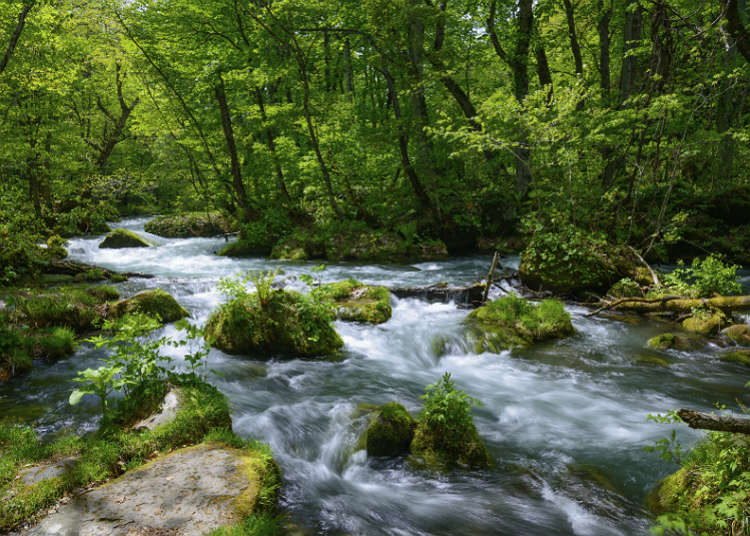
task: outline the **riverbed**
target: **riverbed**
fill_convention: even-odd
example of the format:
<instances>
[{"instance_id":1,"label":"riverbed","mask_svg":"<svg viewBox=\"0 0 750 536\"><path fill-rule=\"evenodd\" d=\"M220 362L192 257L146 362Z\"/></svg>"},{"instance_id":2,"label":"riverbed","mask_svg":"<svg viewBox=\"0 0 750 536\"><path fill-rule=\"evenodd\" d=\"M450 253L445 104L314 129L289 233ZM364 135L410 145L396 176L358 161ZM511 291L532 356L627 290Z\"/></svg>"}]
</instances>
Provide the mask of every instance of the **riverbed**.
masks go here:
<instances>
[{"instance_id":1,"label":"riverbed","mask_svg":"<svg viewBox=\"0 0 750 536\"><path fill-rule=\"evenodd\" d=\"M648 338L671 329L670 325L635 319L586 318L587 308L568 306L577 335L521 351L475 354L461 344L461 321L470 311L452 304L392 298L393 318L376 326L336 321L336 328L346 344L338 360L291 360L275 355L267 362L211 350L206 363L208 379L230 399L235 433L269 443L284 474L283 506L295 524L310 534L342 535L647 535L651 519L641 506L648 491L676 466L643 449L671 432L672 426L648 422L648 415L682 407L710 411L716 402L733 406L735 398L744 396L747 369L717 360L718 347L710 345L700 351L655 353L644 348ZM155 286L172 293L191 313L191 321L201 325L225 299L216 287L218 280L250 270L282 268L278 280L300 290L305 286L296 276L307 272L324 283L352 277L367 283L389 286L423 286L444 281L456 286L479 280L490 266L490 256L480 256L406 265L327 264L323 270L313 271L320 263L225 258L214 255L225 244L222 238L165 239L143 232L144 217L117 223L141 234L157 245L148 249L99 250L100 237L71 239L68 258L116 270L154 274L154 279L135 279L116 285L124 295ZM436 474L413 467L403 460L369 459L355 448L364 423L355 413L358 404L398 401L416 415L426 386L439 380L447 370L460 388L483 403L474 410L475 423L495 462L487 471ZM42 434L96 429L98 401L92 399L72 408L66 403L76 371L98 365L99 351L84 343L72 357L50 364L38 363L32 372L0 386L0 414L34 424ZM695 443L702 435L682 425L677 436L685 448ZM670 362L669 368L638 362L642 357L656 355ZM436 352L437 337L449 341L444 352ZM164 350L180 365L181 355L172 348ZM500 259L505 267L517 266L518 258ZM168 325L163 334L178 338L179 332Z\"/></svg>"}]
</instances>

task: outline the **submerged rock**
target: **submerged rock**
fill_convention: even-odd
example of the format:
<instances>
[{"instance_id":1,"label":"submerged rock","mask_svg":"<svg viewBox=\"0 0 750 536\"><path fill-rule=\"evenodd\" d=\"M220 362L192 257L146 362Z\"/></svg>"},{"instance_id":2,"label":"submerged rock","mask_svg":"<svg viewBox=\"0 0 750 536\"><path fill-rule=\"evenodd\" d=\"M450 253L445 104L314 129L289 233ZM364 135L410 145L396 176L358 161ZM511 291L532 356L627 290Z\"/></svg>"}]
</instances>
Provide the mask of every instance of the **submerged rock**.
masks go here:
<instances>
[{"instance_id":1,"label":"submerged rock","mask_svg":"<svg viewBox=\"0 0 750 536\"><path fill-rule=\"evenodd\" d=\"M160 289L142 291L130 298L113 303L110 308L110 315L118 318L126 314L137 312L153 315L158 315L163 322L172 322L190 316L188 311L178 303L176 299L168 293Z\"/></svg>"},{"instance_id":2,"label":"submerged rock","mask_svg":"<svg viewBox=\"0 0 750 536\"><path fill-rule=\"evenodd\" d=\"M536 342L569 336L575 333L569 315L560 301L549 299L535 305L524 299L511 294L488 303L469 314L465 321L468 330L467 334L477 353L488 351L497 353L506 349L527 346Z\"/></svg>"},{"instance_id":3,"label":"submerged rock","mask_svg":"<svg viewBox=\"0 0 750 536\"><path fill-rule=\"evenodd\" d=\"M125 248L148 247L152 245L143 238L131 231L126 229L119 228L110 232L99 245L99 248L112 248L116 249Z\"/></svg>"},{"instance_id":4,"label":"submerged rock","mask_svg":"<svg viewBox=\"0 0 750 536\"><path fill-rule=\"evenodd\" d=\"M209 443L181 449L159 458L143 467L131 471L116 480L74 496L71 500L26 533L35 536L69 535L92 536L106 534L114 536L140 534L161 534L160 530L183 536L200 536L220 527L239 523L253 512L262 494L270 491L263 481L272 480L278 481L278 467L270 458L256 451L236 449Z\"/></svg>"},{"instance_id":5,"label":"submerged rock","mask_svg":"<svg viewBox=\"0 0 750 536\"><path fill-rule=\"evenodd\" d=\"M688 351L698 349L704 346L705 342L702 338L696 335L687 333L665 333L650 339L647 344L650 348L659 350L676 349L674 350Z\"/></svg>"},{"instance_id":6,"label":"submerged rock","mask_svg":"<svg viewBox=\"0 0 750 536\"><path fill-rule=\"evenodd\" d=\"M244 296L233 300L223 305L211 315L206 325L206 337L214 347L231 354L248 354L260 352L268 359L275 353L289 354L297 356L317 356L334 354L344 343L331 325L334 315L328 307L296 292L291 291L275 290L270 292L263 303L256 293Z\"/></svg>"},{"instance_id":7,"label":"submerged rock","mask_svg":"<svg viewBox=\"0 0 750 536\"><path fill-rule=\"evenodd\" d=\"M722 330L722 334L740 346L750 346L750 326L743 324L735 324Z\"/></svg>"},{"instance_id":8,"label":"submerged rock","mask_svg":"<svg viewBox=\"0 0 750 536\"><path fill-rule=\"evenodd\" d=\"M378 324L383 323L390 319L392 312L390 301L390 293L385 287L365 285L358 281L351 279L345 281L326 284L314 289L311 294L315 299L331 303L340 319Z\"/></svg>"},{"instance_id":9,"label":"submerged rock","mask_svg":"<svg viewBox=\"0 0 750 536\"><path fill-rule=\"evenodd\" d=\"M190 212L176 215L160 216L146 223L143 229L149 233L168 238L210 237L237 231L237 225L228 216L217 211L209 212Z\"/></svg>"},{"instance_id":10,"label":"submerged rock","mask_svg":"<svg viewBox=\"0 0 750 536\"><path fill-rule=\"evenodd\" d=\"M376 456L393 457L407 454L414 435L414 430L417 424L415 420L401 404L393 402L377 408L365 433L365 441L368 456Z\"/></svg>"}]
</instances>

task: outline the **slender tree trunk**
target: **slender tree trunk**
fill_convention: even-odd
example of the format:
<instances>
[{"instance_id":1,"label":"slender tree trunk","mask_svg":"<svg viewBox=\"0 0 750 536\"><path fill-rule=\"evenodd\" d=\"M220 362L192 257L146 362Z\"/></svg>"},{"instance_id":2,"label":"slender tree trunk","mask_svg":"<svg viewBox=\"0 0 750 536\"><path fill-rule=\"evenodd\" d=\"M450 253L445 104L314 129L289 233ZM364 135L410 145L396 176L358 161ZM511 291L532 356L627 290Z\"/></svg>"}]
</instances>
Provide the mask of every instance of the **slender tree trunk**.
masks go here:
<instances>
[{"instance_id":1,"label":"slender tree trunk","mask_svg":"<svg viewBox=\"0 0 750 536\"><path fill-rule=\"evenodd\" d=\"M745 6L740 4L740 0L720 0L727 23L727 28L735 41L737 49L748 62L750 62L750 31L743 25L742 15L745 10Z\"/></svg>"},{"instance_id":2,"label":"slender tree trunk","mask_svg":"<svg viewBox=\"0 0 750 536\"><path fill-rule=\"evenodd\" d=\"M352 60L351 55L350 41L347 36L344 40L344 45L343 49L344 57L344 65L346 84L346 90L349 94L354 95L355 91L353 76Z\"/></svg>"},{"instance_id":3,"label":"slender tree trunk","mask_svg":"<svg viewBox=\"0 0 750 536\"><path fill-rule=\"evenodd\" d=\"M620 96L620 102L624 102L630 97L638 78L639 73L638 64L638 59L628 52L639 46L642 30L642 9L638 0L631 0L625 4L623 39L624 37L623 50L623 57L621 73Z\"/></svg>"},{"instance_id":4,"label":"slender tree trunk","mask_svg":"<svg viewBox=\"0 0 750 536\"><path fill-rule=\"evenodd\" d=\"M261 113L261 119L264 126L263 128L265 135L267 146L271 154L277 179L277 187L286 202L291 202L291 198L289 194L286 186L282 167L276 150L274 136L270 125L268 125L268 118L266 113L262 90L256 86L255 91L258 105Z\"/></svg>"},{"instance_id":5,"label":"slender tree trunk","mask_svg":"<svg viewBox=\"0 0 750 536\"><path fill-rule=\"evenodd\" d=\"M36 4L36 0L31 0L28 4L24 5L19 15L17 23L5 52L0 60L0 74L1 76L8 64L8 63L14 52L26 22L26 18L29 12L34 6Z\"/></svg>"},{"instance_id":6,"label":"slender tree trunk","mask_svg":"<svg viewBox=\"0 0 750 536\"><path fill-rule=\"evenodd\" d=\"M571 51L574 58L576 74L580 77L583 73L583 65L580 47L576 32L574 9L570 0L562 0L565 8Z\"/></svg>"},{"instance_id":7,"label":"slender tree trunk","mask_svg":"<svg viewBox=\"0 0 750 536\"><path fill-rule=\"evenodd\" d=\"M597 22L599 54L599 64L600 86L604 98L608 100L611 87L610 62L610 33L611 7L604 8L603 1L599 0L598 9L600 15Z\"/></svg>"}]
</instances>

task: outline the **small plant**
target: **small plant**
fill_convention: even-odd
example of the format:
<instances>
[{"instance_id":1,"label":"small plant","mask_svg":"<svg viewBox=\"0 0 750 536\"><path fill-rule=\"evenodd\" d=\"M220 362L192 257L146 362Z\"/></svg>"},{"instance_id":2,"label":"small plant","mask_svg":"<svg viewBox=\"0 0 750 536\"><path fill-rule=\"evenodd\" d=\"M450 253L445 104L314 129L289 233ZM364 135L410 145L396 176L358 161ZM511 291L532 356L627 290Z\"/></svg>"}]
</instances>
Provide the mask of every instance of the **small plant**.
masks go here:
<instances>
[{"instance_id":1,"label":"small plant","mask_svg":"<svg viewBox=\"0 0 750 536\"><path fill-rule=\"evenodd\" d=\"M662 460L679 464L683 458L685 453L681 448L681 444L676 438L676 429L673 429L669 437L662 438L656 441L654 446L650 446L644 447L644 451L651 452L659 452ZM648 415L646 420L662 424L683 423L682 419L678 415L676 410L670 410L665 414Z\"/></svg>"},{"instance_id":2,"label":"small plant","mask_svg":"<svg viewBox=\"0 0 750 536\"><path fill-rule=\"evenodd\" d=\"M712 254L702 260L698 259L693 259L691 266L687 267L680 260L678 268L663 277L666 292L693 297L709 297L715 294L725 295L741 293L742 289L741 285L737 282L737 271L740 266L724 264L721 256Z\"/></svg>"},{"instance_id":3,"label":"small plant","mask_svg":"<svg viewBox=\"0 0 750 536\"><path fill-rule=\"evenodd\" d=\"M252 282L256 290L258 299L262 307L267 306L270 300L273 282L280 271L280 266L273 271L268 271L256 270L245 272L243 275L221 278L217 286L221 292L232 300L240 299L248 295L246 284Z\"/></svg>"}]
</instances>

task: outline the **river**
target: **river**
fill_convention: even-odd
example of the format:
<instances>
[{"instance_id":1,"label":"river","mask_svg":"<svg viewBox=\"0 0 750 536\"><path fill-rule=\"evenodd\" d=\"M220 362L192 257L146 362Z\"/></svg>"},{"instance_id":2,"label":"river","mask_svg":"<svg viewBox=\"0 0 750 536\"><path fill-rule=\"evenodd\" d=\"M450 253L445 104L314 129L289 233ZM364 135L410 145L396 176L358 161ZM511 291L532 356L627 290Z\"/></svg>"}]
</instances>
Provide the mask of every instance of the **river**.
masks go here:
<instances>
[{"instance_id":1,"label":"river","mask_svg":"<svg viewBox=\"0 0 750 536\"><path fill-rule=\"evenodd\" d=\"M295 523L311 534L344 535L646 535L651 521L641 505L649 488L677 467L642 449L670 433L673 426L647 422L647 415L681 407L710 411L716 401L733 406L747 379L746 368L716 360L717 347L710 345L701 351L660 354L672 364L668 368L638 363L649 337L670 329L668 325L585 317L586 309L569 306L577 336L520 351L475 355L459 344L460 322L469 312L453 305L392 298L393 318L379 326L335 322L345 344L342 358L335 361L272 359L266 363L212 350L207 360L210 381L230 398L235 433L268 442L284 473L283 505ZM372 460L354 448L364 423L352 415L358 404L398 401L416 415L426 386L437 381L448 370L459 387L483 403L474 410L475 422L496 464L485 471L436 474L416 469L403 460ZM299 287L293 275L310 272L320 263L221 258L213 254L225 244L222 238L163 239L143 232L144 217L116 224L143 234L158 246L150 249L99 250L100 237L71 239L68 258L118 270L155 274L155 279L133 279L117 286L126 295L144 288L161 287L174 295L191 313L192 321L202 325L224 298L216 289L218 279L252 269L284 269L280 277ZM98 353L85 343L74 356L52 364L38 364L31 373L0 385L0 414L34 423L42 434L95 429L98 403L90 399L72 409L66 402L77 370L97 365ZM491 258L480 256L408 265L329 264L314 276L326 283L352 277L368 283L390 286L426 285L444 280L454 285L473 282L486 273ZM684 447L692 445L702 435L682 425L677 434ZM435 355L432 342L438 336L453 340L444 356ZM169 325L163 333L177 338L180 334ZM517 266L517 257L500 261L506 266ZM167 352L180 361L174 348Z\"/></svg>"}]
</instances>

